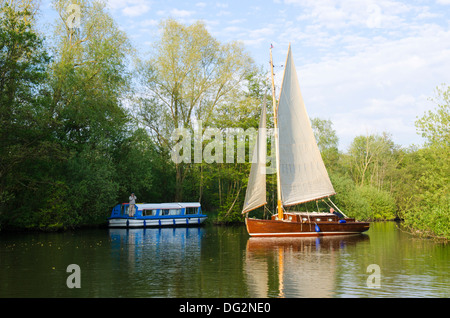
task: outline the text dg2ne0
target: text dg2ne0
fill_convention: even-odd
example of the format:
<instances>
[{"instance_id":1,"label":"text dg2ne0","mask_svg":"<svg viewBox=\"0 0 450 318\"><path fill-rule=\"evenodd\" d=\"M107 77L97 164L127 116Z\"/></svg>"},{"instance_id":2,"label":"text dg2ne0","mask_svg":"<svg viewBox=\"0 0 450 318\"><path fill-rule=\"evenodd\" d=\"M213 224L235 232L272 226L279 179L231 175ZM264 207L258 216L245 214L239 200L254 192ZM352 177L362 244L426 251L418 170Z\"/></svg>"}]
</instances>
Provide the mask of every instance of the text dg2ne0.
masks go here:
<instances>
[{"instance_id":1,"label":"text dg2ne0","mask_svg":"<svg viewBox=\"0 0 450 318\"><path fill-rule=\"evenodd\" d=\"M270 303L259 302L257 303L249 303L243 302L229 303L225 302L223 305L223 312L232 312L253 313L266 313L270 312Z\"/></svg>"}]
</instances>

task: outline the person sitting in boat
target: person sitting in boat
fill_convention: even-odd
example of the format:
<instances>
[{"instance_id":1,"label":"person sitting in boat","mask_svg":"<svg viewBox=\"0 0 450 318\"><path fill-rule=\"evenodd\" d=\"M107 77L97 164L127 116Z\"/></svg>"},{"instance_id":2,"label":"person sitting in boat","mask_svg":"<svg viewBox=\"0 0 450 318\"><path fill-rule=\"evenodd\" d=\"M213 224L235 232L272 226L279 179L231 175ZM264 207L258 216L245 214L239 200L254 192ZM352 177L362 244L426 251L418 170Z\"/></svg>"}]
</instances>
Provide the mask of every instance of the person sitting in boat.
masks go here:
<instances>
[{"instance_id":1,"label":"person sitting in boat","mask_svg":"<svg viewBox=\"0 0 450 318\"><path fill-rule=\"evenodd\" d=\"M135 210L135 206L137 197L136 197L134 193L131 193L131 196L129 198L129 216L132 217L134 216Z\"/></svg>"},{"instance_id":2,"label":"person sitting in boat","mask_svg":"<svg viewBox=\"0 0 450 318\"><path fill-rule=\"evenodd\" d=\"M340 213L336 211L332 208L330 208L330 213L334 214L334 215L338 216L339 220L340 219L345 217Z\"/></svg>"}]
</instances>

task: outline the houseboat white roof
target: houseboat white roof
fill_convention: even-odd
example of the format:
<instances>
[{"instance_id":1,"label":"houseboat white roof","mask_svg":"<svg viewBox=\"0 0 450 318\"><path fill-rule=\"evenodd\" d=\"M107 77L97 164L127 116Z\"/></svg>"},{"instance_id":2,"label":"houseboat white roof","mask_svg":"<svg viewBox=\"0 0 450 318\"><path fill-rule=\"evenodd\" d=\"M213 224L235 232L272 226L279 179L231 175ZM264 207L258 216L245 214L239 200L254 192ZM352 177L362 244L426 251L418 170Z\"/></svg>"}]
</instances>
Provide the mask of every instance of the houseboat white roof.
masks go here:
<instances>
[{"instance_id":1,"label":"houseboat white roof","mask_svg":"<svg viewBox=\"0 0 450 318\"><path fill-rule=\"evenodd\" d=\"M201 207L200 203L196 202L183 202L179 203L138 203L136 204L139 210L148 209L146 210L165 209L177 209L191 207Z\"/></svg>"}]
</instances>

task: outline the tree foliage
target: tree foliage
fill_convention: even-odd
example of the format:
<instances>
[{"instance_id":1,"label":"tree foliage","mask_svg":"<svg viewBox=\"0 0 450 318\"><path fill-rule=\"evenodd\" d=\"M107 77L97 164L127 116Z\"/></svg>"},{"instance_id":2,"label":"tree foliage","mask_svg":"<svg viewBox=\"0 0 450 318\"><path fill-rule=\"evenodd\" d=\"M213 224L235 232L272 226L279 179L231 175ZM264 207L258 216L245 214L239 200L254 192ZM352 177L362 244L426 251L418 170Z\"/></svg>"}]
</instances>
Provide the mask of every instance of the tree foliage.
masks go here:
<instances>
[{"instance_id":1,"label":"tree foliage","mask_svg":"<svg viewBox=\"0 0 450 318\"><path fill-rule=\"evenodd\" d=\"M47 170L53 157L60 158L60 149L51 141L51 130L47 122L51 115L48 110L48 88L46 84L48 77L49 54L44 49L43 40L34 29L34 8L28 3L11 3L2 0L0 11L0 218L5 218L7 211L9 219L18 219L20 207L18 203L22 200L34 200L33 196L24 196L23 189L28 189L29 192L37 191L41 184L47 182L48 178ZM33 204L29 205L34 208Z\"/></svg>"},{"instance_id":2,"label":"tree foliage","mask_svg":"<svg viewBox=\"0 0 450 318\"><path fill-rule=\"evenodd\" d=\"M450 105L449 94L450 88L442 85L436 89L437 96L434 100L437 108L426 113L416 121L416 127L426 139L425 147L409 153L409 163L403 170L411 171L407 178L412 181L413 187L409 187L411 192L407 195L407 206L403 206L401 213L407 228L420 235L431 236L449 239L450 235L450 139L449 131ZM399 190L406 186L399 183Z\"/></svg>"},{"instance_id":3,"label":"tree foliage","mask_svg":"<svg viewBox=\"0 0 450 318\"><path fill-rule=\"evenodd\" d=\"M89 224L104 223L112 206L126 198L128 192L140 190L144 193L151 193L159 183L141 184L153 180L155 173L165 170L157 165L163 155L153 152L151 141L138 130L131 129L129 116L122 102L125 92L129 89L130 77L127 59L131 53L126 35L119 29L105 9L105 5L98 1L80 1L81 24L74 29L68 22L67 1L54 1L53 5L60 15L52 42L47 44L52 53L48 52L44 43L44 38L35 31L34 7L30 1L14 2L12 6L2 0L0 26L1 81L0 120L1 145L0 156L0 224L7 227L57 229ZM146 169L139 176L136 165Z\"/></svg>"},{"instance_id":4,"label":"tree foliage","mask_svg":"<svg viewBox=\"0 0 450 318\"><path fill-rule=\"evenodd\" d=\"M237 42L222 44L211 36L202 22L197 22L188 26L181 24L174 20L169 19L161 22L161 37L154 45L153 54L148 60L139 62L142 96L138 100L137 116L141 123L148 127L155 140L160 146L171 150L175 142L171 137L174 130L185 127L190 133L194 131L195 125L205 127L211 124L216 109L225 103L234 95L238 95L241 90L241 86L252 66L251 58L246 54L241 44ZM191 166L189 162L176 163L176 200L183 200L183 184Z\"/></svg>"},{"instance_id":5,"label":"tree foliage","mask_svg":"<svg viewBox=\"0 0 450 318\"><path fill-rule=\"evenodd\" d=\"M375 187L381 190L389 187L391 173L398 166L398 157L397 153L399 147L394 144L389 134L384 133L381 135L375 134L355 137L349 149L347 160L348 167L355 182L361 186L368 185Z\"/></svg>"},{"instance_id":6,"label":"tree foliage","mask_svg":"<svg viewBox=\"0 0 450 318\"><path fill-rule=\"evenodd\" d=\"M317 143L323 159L325 165L329 171L334 171L337 167L339 157L338 142L338 138L336 132L331 125L333 125L331 120L326 120L318 118L312 118L311 123Z\"/></svg>"},{"instance_id":7,"label":"tree foliage","mask_svg":"<svg viewBox=\"0 0 450 318\"><path fill-rule=\"evenodd\" d=\"M441 147L446 147L450 146L450 86L443 85L436 87L436 97L430 99L436 104L436 109L433 111L429 111L424 114L423 117L417 119L416 126L418 130L427 141L427 145Z\"/></svg>"}]
</instances>

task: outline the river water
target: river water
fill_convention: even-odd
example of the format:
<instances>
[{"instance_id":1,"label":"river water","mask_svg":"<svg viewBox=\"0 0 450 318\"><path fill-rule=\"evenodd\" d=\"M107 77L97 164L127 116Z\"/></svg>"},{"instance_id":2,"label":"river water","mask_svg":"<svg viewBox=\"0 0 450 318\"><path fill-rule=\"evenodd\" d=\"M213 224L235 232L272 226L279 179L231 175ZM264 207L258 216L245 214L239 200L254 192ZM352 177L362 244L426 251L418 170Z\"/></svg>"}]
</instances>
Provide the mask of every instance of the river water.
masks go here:
<instances>
[{"instance_id":1,"label":"river water","mask_svg":"<svg viewBox=\"0 0 450 318\"><path fill-rule=\"evenodd\" d=\"M199 228L129 229L93 229L59 233L0 233L0 297L118 297L249 298L258 297L315 298L420 297L445 298L450 297L450 246L429 240L417 239L401 231L395 222L373 223L370 230L365 235L329 238L303 238L287 239L249 238L244 226L226 227L209 225ZM79 283L79 288L68 288L73 283ZM78 265L77 269L71 269L70 264Z\"/></svg>"}]
</instances>

